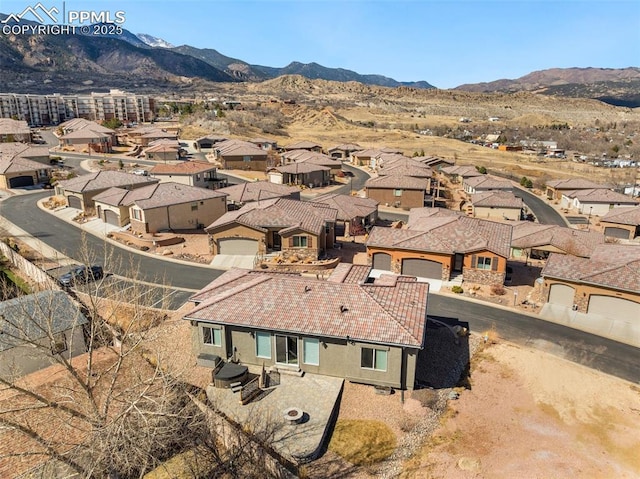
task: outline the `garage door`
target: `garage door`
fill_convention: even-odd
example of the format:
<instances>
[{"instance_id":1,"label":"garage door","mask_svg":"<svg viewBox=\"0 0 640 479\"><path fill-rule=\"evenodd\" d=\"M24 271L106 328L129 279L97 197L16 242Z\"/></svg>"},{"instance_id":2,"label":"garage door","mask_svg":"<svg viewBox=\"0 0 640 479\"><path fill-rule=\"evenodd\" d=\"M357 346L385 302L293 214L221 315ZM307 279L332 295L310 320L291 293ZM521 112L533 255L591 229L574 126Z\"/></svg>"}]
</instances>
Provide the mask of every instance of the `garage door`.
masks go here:
<instances>
[{"instance_id":1,"label":"garage door","mask_svg":"<svg viewBox=\"0 0 640 479\"><path fill-rule=\"evenodd\" d=\"M70 196L69 195L68 200L69 207L80 209L82 209L82 202L80 198L74 196Z\"/></svg>"},{"instance_id":2,"label":"garage door","mask_svg":"<svg viewBox=\"0 0 640 479\"><path fill-rule=\"evenodd\" d=\"M628 230L622 228L612 227L606 227L604 231L605 236L616 238L625 239L629 239L630 234Z\"/></svg>"},{"instance_id":3,"label":"garage door","mask_svg":"<svg viewBox=\"0 0 640 479\"><path fill-rule=\"evenodd\" d=\"M574 295L575 291L572 287L562 284L552 284L550 290L548 302L551 303L568 307L572 307L574 303Z\"/></svg>"},{"instance_id":4,"label":"garage door","mask_svg":"<svg viewBox=\"0 0 640 479\"><path fill-rule=\"evenodd\" d=\"M28 186L32 186L34 185L34 181L32 176L18 176L20 177L15 177L10 179L9 182L9 187L12 188L23 187Z\"/></svg>"},{"instance_id":5,"label":"garage door","mask_svg":"<svg viewBox=\"0 0 640 479\"><path fill-rule=\"evenodd\" d=\"M234 255L255 255L258 251L258 240L233 238L231 239L221 239L219 242L219 254Z\"/></svg>"},{"instance_id":6,"label":"garage door","mask_svg":"<svg viewBox=\"0 0 640 479\"><path fill-rule=\"evenodd\" d=\"M113 211L109 210L104 210L104 221L109 224L117 226L120 226L120 219L118 214Z\"/></svg>"},{"instance_id":7,"label":"garage door","mask_svg":"<svg viewBox=\"0 0 640 479\"><path fill-rule=\"evenodd\" d=\"M374 253L373 256L373 269L389 271L391 270L391 255L384 253Z\"/></svg>"},{"instance_id":8,"label":"garage door","mask_svg":"<svg viewBox=\"0 0 640 479\"><path fill-rule=\"evenodd\" d=\"M414 276L423 278L442 279L442 264L439 262L421 259L406 259L402 261L402 266L401 271L403 275Z\"/></svg>"},{"instance_id":9,"label":"garage door","mask_svg":"<svg viewBox=\"0 0 640 479\"><path fill-rule=\"evenodd\" d=\"M587 312L609 317L616 317L625 320L640 318L640 303L620 298L598 295L591 295L589 301Z\"/></svg>"}]
</instances>

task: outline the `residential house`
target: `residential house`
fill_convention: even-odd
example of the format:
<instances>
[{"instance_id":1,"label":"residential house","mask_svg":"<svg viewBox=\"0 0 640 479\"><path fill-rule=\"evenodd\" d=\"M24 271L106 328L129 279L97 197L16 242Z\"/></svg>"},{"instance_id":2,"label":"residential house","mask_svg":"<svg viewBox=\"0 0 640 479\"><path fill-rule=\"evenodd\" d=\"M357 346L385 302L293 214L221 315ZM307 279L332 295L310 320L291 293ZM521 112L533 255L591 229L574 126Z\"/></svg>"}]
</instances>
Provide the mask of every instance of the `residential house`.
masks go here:
<instances>
[{"instance_id":1,"label":"residential house","mask_svg":"<svg viewBox=\"0 0 640 479\"><path fill-rule=\"evenodd\" d=\"M431 168L416 161L410 158L399 155L395 155L391 158L385 158L385 155L381 155L382 162L379 167L378 172L379 176L401 176L417 178L425 180L427 183L425 190L430 193L431 187L431 180L433 176L433 172Z\"/></svg>"},{"instance_id":2,"label":"residential house","mask_svg":"<svg viewBox=\"0 0 640 479\"><path fill-rule=\"evenodd\" d=\"M226 180L217 177L216 173L217 168L210 163L202 161L183 161L183 162L171 164L158 164L149 170L150 176L158 179L161 183L166 182L173 182L196 187L212 189L217 189L221 186L226 186Z\"/></svg>"},{"instance_id":3,"label":"residential house","mask_svg":"<svg viewBox=\"0 0 640 479\"><path fill-rule=\"evenodd\" d=\"M548 199L561 200L563 195L567 192L573 192L579 190L606 189L611 189L611 185L604 185L580 178L571 178L573 179L555 180L550 180L546 182L546 195Z\"/></svg>"},{"instance_id":4,"label":"residential house","mask_svg":"<svg viewBox=\"0 0 640 479\"><path fill-rule=\"evenodd\" d=\"M15 159L20 158L35 161L48 166L51 164L49 149L47 146L37 146L16 142L10 143L0 143L0 158L5 159Z\"/></svg>"},{"instance_id":5,"label":"residential house","mask_svg":"<svg viewBox=\"0 0 640 479\"><path fill-rule=\"evenodd\" d=\"M351 161L351 154L357 151L362 151L363 149L360 145L353 143L346 143L344 144L338 145L328 150L328 153L331 158L341 161Z\"/></svg>"},{"instance_id":6,"label":"residential house","mask_svg":"<svg viewBox=\"0 0 640 479\"><path fill-rule=\"evenodd\" d=\"M513 191L513 186L511 182L507 180L495 178L487 175L480 176L476 176L468 177L463 179L463 188L466 193L471 194L490 191L502 191L509 192Z\"/></svg>"},{"instance_id":7,"label":"residential house","mask_svg":"<svg viewBox=\"0 0 640 479\"><path fill-rule=\"evenodd\" d=\"M267 171L268 155L266 151L249 142L239 140L231 139L216 144L213 149L215 157L222 165L224 169L248 170L257 171Z\"/></svg>"},{"instance_id":8,"label":"residential house","mask_svg":"<svg viewBox=\"0 0 640 479\"><path fill-rule=\"evenodd\" d=\"M511 191L488 191L471 194L471 215L477 218L497 220L505 220L516 221L521 220L524 206L522 198L515 196Z\"/></svg>"},{"instance_id":9,"label":"residential house","mask_svg":"<svg viewBox=\"0 0 640 479\"><path fill-rule=\"evenodd\" d=\"M153 161L160 161L164 162L171 161L178 161L181 157L180 152L181 148L177 141L168 140L170 142L162 141L151 145L143 150L143 154L146 160Z\"/></svg>"},{"instance_id":10,"label":"residential house","mask_svg":"<svg viewBox=\"0 0 640 479\"><path fill-rule=\"evenodd\" d=\"M454 166L455 161L447 159L438 157L424 156L420 156L416 157L411 158L437 171L440 171L443 167Z\"/></svg>"},{"instance_id":11,"label":"residential house","mask_svg":"<svg viewBox=\"0 0 640 479\"><path fill-rule=\"evenodd\" d=\"M209 235L212 254L251 255L264 254L278 250L287 255L296 255L301 258L317 260L326 250L334 247L337 211L322 204L280 198L276 199L247 203L240 210L228 212L205 229Z\"/></svg>"},{"instance_id":12,"label":"residential house","mask_svg":"<svg viewBox=\"0 0 640 479\"><path fill-rule=\"evenodd\" d=\"M111 188L94 197L97 216L107 223L122 227L130 222L132 233L156 233L163 230L187 230L200 229L221 217L226 213L226 194L216 191L173 182L165 182L148 185L134 190L127 190L120 188Z\"/></svg>"},{"instance_id":13,"label":"residential house","mask_svg":"<svg viewBox=\"0 0 640 479\"><path fill-rule=\"evenodd\" d=\"M322 145L316 143L311 141L300 141L295 143L284 146L283 148L285 151L298 150L300 149L322 153Z\"/></svg>"},{"instance_id":14,"label":"residential house","mask_svg":"<svg viewBox=\"0 0 640 479\"><path fill-rule=\"evenodd\" d=\"M227 271L189 299L196 307L183 317L192 325L193 345L199 364L214 367L217 358L230 359L250 365L339 377L353 382L400 389L414 389L418 354L424 348L427 316L428 285L406 277L383 277L372 283L350 281L347 269L362 269L362 266L340 265L327 282L298 276L235 269Z\"/></svg>"},{"instance_id":15,"label":"residential house","mask_svg":"<svg viewBox=\"0 0 640 479\"><path fill-rule=\"evenodd\" d=\"M603 234L595 231L584 231L556 225L548 225L524 221L514 223L513 228L511 248L511 256L515 258L534 259L546 259L550 253L567 254L582 257L589 257L598 246L605 243L605 238Z\"/></svg>"},{"instance_id":16,"label":"residential house","mask_svg":"<svg viewBox=\"0 0 640 479\"><path fill-rule=\"evenodd\" d=\"M374 269L422 278L447 281L460 275L465 282L503 285L510 250L512 225L463 216L452 211L435 208L416 208L411 210L407 225L403 228L373 227L366 242L367 254Z\"/></svg>"},{"instance_id":17,"label":"residential house","mask_svg":"<svg viewBox=\"0 0 640 479\"><path fill-rule=\"evenodd\" d=\"M293 150L282 153L281 158L281 165L288 165L294 163L306 163L319 166L328 167L330 170L331 179L334 179L336 175L340 175L342 168L342 162L334 159L324 154L313 151L300 149L296 150Z\"/></svg>"},{"instance_id":18,"label":"residential house","mask_svg":"<svg viewBox=\"0 0 640 479\"><path fill-rule=\"evenodd\" d=\"M204 136L199 138L194 141L194 148L200 151L204 149L211 149L215 147L215 145L229 139L227 137L219 136Z\"/></svg>"},{"instance_id":19,"label":"residential house","mask_svg":"<svg viewBox=\"0 0 640 479\"><path fill-rule=\"evenodd\" d=\"M163 139L170 140L178 140L178 129L167 128L163 128L153 125L155 126L143 126L126 131L128 141L133 144L143 147L147 147L154 141Z\"/></svg>"},{"instance_id":20,"label":"residential house","mask_svg":"<svg viewBox=\"0 0 640 479\"><path fill-rule=\"evenodd\" d=\"M32 140L32 133L30 128L26 121L22 120L16 120L9 118L0 118L0 143L6 143L19 142L30 143Z\"/></svg>"},{"instance_id":21,"label":"residential house","mask_svg":"<svg viewBox=\"0 0 640 479\"><path fill-rule=\"evenodd\" d=\"M264 150L270 151L271 150L277 150L278 146L277 145L277 141L264 138L253 138L247 141L251 143Z\"/></svg>"},{"instance_id":22,"label":"residential house","mask_svg":"<svg viewBox=\"0 0 640 479\"><path fill-rule=\"evenodd\" d=\"M426 195L430 186L430 181L425 178L417 178L409 176L388 176L384 175L368 179L365 184L366 197L373 199L386 206L392 206L405 209L420 207L424 207Z\"/></svg>"},{"instance_id":23,"label":"residential house","mask_svg":"<svg viewBox=\"0 0 640 479\"><path fill-rule=\"evenodd\" d=\"M337 210L337 215L336 219L344 223L344 227L343 236L350 236L363 235L376 223L378 216L378 201L370 198L364 198L356 196L331 193L315 197L312 202L320 203Z\"/></svg>"},{"instance_id":24,"label":"residential house","mask_svg":"<svg viewBox=\"0 0 640 479\"><path fill-rule=\"evenodd\" d=\"M614 208L623 207L637 206L639 201L623 194L607 189L585 189L563 192L561 206L578 213L599 216L603 216Z\"/></svg>"},{"instance_id":25,"label":"residential house","mask_svg":"<svg viewBox=\"0 0 640 479\"><path fill-rule=\"evenodd\" d=\"M640 236L640 206L633 206L631 207L620 207L612 209L600 219L600 224L604 229L604 234L606 237L632 240Z\"/></svg>"},{"instance_id":26,"label":"residential house","mask_svg":"<svg viewBox=\"0 0 640 479\"><path fill-rule=\"evenodd\" d=\"M300 200L300 189L297 187L274 183L267 181L259 181L255 182L249 182L228 186L220 189L219 192L227 194L228 210L237 209L250 202L267 200L277 198L287 198L295 200Z\"/></svg>"},{"instance_id":27,"label":"residential house","mask_svg":"<svg viewBox=\"0 0 640 479\"><path fill-rule=\"evenodd\" d=\"M294 163L273 168L268 173L269 181L277 184L298 185L303 185L312 188L326 186L331 183L331 171L329 167L322 166L307 162L301 163Z\"/></svg>"},{"instance_id":28,"label":"residential house","mask_svg":"<svg viewBox=\"0 0 640 479\"><path fill-rule=\"evenodd\" d=\"M83 328L88 322L78 306L63 291L47 290L0 302L0 377L9 380L46 368L55 362L57 356L61 355L68 359L84 353L86 349Z\"/></svg>"},{"instance_id":29,"label":"residential house","mask_svg":"<svg viewBox=\"0 0 640 479\"><path fill-rule=\"evenodd\" d=\"M109 188L116 187L127 190L131 190L159 182L158 179L116 171L102 170L97 172L91 173L74 178L60 181L56 184L55 189L56 195L65 197L67 201L67 206L79 209L85 212L94 207L93 197Z\"/></svg>"},{"instance_id":30,"label":"residential house","mask_svg":"<svg viewBox=\"0 0 640 479\"><path fill-rule=\"evenodd\" d=\"M0 189L7 189L30 186L47 181L50 177L52 167L29 159L18 156L0 155Z\"/></svg>"},{"instance_id":31,"label":"residential house","mask_svg":"<svg viewBox=\"0 0 640 479\"><path fill-rule=\"evenodd\" d=\"M578 323L582 329L593 329L606 332L608 336L626 339L637 338L640 332L640 246L636 245L602 244L587 258L552 253L541 273L544 280L543 287L543 295L548 303L542 308L545 316L551 315L557 319L563 319L572 324Z\"/></svg>"},{"instance_id":32,"label":"residential house","mask_svg":"<svg viewBox=\"0 0 640 479\"><path fill-rule=\"evenodd\" d=\"M479 177L484 175L473 166L457 166L453 166L443 167L439 170L454 183L462 183L463 181L472 177Z\"/></svg>"},{"instance_id":33,"label":"residential house","mask_svg":"<svg viewBox=\"0 0 640 479\"><path fill-rule=\"evenodd\" d=\"M403 155L402 151L394 148L388 147L382 147L384 148L365 149L360 151L352 152L351 156L353 164L357 166L371 167L375 167L376 163L376 159L381 155L386 154L392 154Z\"/></svg>"},{"instance_id":34,"label":"residential house","mask_svg":"<svg viewBox=\"0 0 640 479\"><path fill-rule=\"evenodd\" d=\"M95 122L81 118L76 118L60 124L57 131L59 136L60 147L64 149L72 149L78 151L106 153L112 152L112 148L117 142L116 132Z\"/></svg>"}]
</instances>

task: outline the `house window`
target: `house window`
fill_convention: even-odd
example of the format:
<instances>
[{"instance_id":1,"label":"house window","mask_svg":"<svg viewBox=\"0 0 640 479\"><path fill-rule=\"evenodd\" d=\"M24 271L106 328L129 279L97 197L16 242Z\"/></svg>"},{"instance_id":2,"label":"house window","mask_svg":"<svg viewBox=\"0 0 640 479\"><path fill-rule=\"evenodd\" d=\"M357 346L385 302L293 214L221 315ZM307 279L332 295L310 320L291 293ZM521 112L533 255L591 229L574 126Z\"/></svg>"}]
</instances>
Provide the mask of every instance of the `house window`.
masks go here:
<instances>
[{"instance_id":1,"label":"house window","mask_svg":"<svg viewBox=\"0 0 640 479\"><path fill-rule=\"evenodd\" d=\"M311 365L319 365L319 340L311 338L303 338L303 363Z\"/></svg>"},{"instance_id":2,"label":"house window","mask_svg":"<svg viewBox=\"0 0 640 479\"><path fill-rule=\"evenodd\" d=\"M243 161L246 162L250 162L251 160L251 156L243 156Z\"/></svg>"},{"instance_id":3,"label":"house window","mask_svg":"<svg viewBox=\"0 0 640 479\"><path fill-rule=\"evenodd\" d=\"M367 348L363 347L361 350L361 367L365 369L372 369L380 371L387 371L387 351L381 349Z\"/></svg>"},{"instance_id":4,"label":"house window","mask_svg":"<svg viewBox=\"0 0 640 479\"><path fill-rule=\"evenodd\" d=\"M142 219L141 210L136 209L132 209L131 211L131 215L133 219L141 221Z\"/></svg>"},{"instance_id":5,"label":"house window","mask_svg":"<svg viewBox=\"0 0 640 479\"><path fill-rule=\"evenodd\" d=\"M197 202L191 204L191 211L195 211L198 210L198 206Z\"/></svg>"},{"instance_id":6,"label":"house window","mask_svg":"<svg viewBox=\"0 0 640 479\"><path fill-rule=\"evenodd\" d=\"M67 350L67 344L66 337L64 333L60 333L55 335L54 335L53 339L51 343L51 351L53 355L60 354Z\"/></svg>"},{"instance_id":7,"label":"house window","mask_svg":"<svg viewBox=\"0 0 640 479\"><path fill-rule=\"evenodd\" d=\"M222 346L222 333L221 329L214 328L210 327L202 327L203 337L203 343L209 345L218 346Z\"/></svg>"},{"instance_id":8,"label":"house window","mask_svg":"<svg viewBox=\"0 0 640 479\"><path fill-rule=\"evenodd\" d=\"M256 356L262 358L271 359L271 335L268 333L260 332L256 332Z\"/></svg>"},{"instance_id":9,"label":"house window","mask_svg":"<svg viewBox=\"0 0 640 479\"><path fill-rule=\"evenodd\" d=\"M394 193L393 193L395 197L401 197L403 192L403 190L401 189L394 189Z\"/></svg>"},{"instance_id":10,"label":"house window","mask_svg":"<svg viewBox=\"0 0 640 479\"><path fill-rule=\"evenodd\" d=\"M308 243L307 240L307 236L293 236L293 247L300 248L306 248Z\"/></svg>"},{"instance_id":11,"label":"house window","mask_svg":"<svg viewBox=\"0 0 640 479\"><path fill-rule=\"evenodd\" d=\"M487 270L491 270L492 258L490 257L486 257L478 256L477 261L476 268L478 269Z\"/></svg>"},{"instance_id":12,"label":"house window","mask_svg":"<svg viewBox=\"0 0 640 479\"><path fill-rule=\"evenodd\" d=\"M200 174L197 174L195 175L196 181L200 181L201 177L200 178Z\"/></svg>"}]
</instances>

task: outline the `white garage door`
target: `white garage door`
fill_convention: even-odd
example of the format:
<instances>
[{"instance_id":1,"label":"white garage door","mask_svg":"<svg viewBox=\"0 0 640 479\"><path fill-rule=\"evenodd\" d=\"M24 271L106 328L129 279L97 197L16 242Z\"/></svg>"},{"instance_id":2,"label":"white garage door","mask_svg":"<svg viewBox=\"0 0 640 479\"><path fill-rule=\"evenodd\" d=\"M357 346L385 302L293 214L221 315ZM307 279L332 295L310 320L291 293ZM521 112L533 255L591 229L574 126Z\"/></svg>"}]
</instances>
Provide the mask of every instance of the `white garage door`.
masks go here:
<instances>
[{"instance_id":1,"label":"white garage door","mask_svg":"<svg viewBox=\"0 0 640 479\"><path fill-rule=\"evenodd\" d=\"M403 275L413 276L425 278L442 279L442 264L438 262L422 259L406 259L402 261L402 268L401 270Z\"/></svg>"},{"instance_id":2,"label":"white garage door","mask_svg":"<svg viewBox=\"0 0 640 479\"><path fill-rule=\"evenodd\" d=\"M258 240L246 239L230 238L228 239L221 239L219 242L219 254L230 255L255 255L258 251Z\"/></svg>"},{"instance_id":3,"label":"white garage door","mask_svg":"<svg viewBox=\"0 0 640 479\"><path fill-rule=\"evenodd\" d=\"M572 287L562 284L552 284L550 290L548 302L553 304L565 306L572 307L574 303L574 295L575 291Z\"/></svg>"},{"instance_id":4,"label":"white garage door","mask_svg":"<svg viewBox=\"0 0 640 479\"><path fill-rule=\"evenodd\" d=\"M587 312L609 317L618 318L626 320L635 318L636 320L640 321L640 303L634 302L626 299L599 295L591 295L590 298Z\"/></svg>"}]
</instances>

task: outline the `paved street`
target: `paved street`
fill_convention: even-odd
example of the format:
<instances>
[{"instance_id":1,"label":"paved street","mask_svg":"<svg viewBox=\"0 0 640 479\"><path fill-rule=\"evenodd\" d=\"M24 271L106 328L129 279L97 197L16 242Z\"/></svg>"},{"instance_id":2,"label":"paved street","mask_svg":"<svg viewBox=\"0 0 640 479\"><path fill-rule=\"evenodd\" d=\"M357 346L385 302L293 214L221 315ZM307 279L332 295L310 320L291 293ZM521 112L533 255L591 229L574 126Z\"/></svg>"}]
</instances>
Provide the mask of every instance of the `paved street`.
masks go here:
<instances>
[{"instance_id":1,"label":"paved street","mask_svg":"<svg viewBox=\"0 0 640 479\"><path fill-rule=\"evenodd\" d=\"M551 206L545 203L545 201L534 194L524 189L519 188L515 188L514 193L522 198L528 208L532 211L539 223L546 224L564 226L568 226L563 216Z\"/></svg>"}]
</instances>

